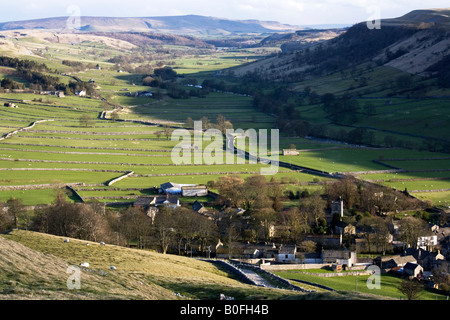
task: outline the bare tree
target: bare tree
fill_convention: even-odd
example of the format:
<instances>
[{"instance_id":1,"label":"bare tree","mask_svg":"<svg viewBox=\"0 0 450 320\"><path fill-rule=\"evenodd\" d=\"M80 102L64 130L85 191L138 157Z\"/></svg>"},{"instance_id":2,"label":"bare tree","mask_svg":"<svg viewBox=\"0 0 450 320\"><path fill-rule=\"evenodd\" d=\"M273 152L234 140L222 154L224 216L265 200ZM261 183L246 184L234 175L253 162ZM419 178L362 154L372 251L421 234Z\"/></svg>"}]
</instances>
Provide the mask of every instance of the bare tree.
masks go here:
<instances>
[{"instance_id":1,"label":"bare tree","mask_svg":"<svg viewBox=\"0 0 450 320\"><path fill-rule=\"evenodd\" d=\"M168 250L170 245L175 241L176 237L174 226L175 225L173 217L173 209L166 207L161 207L158 213L155 218L154 223L154 234L157 240L160 249L163 254L166 254Z\"/></svg>"},{"instance_id":2,"label":"bare tree","mask_svg":"<svg viewBox=\"0 0 450 320\"><path fill-rule=\"evenodd\" d=\"M164 133L161 131L157 131L153 134L155 134L159 142L161 135Z\"/></svg>"},{"instance_id":3,"label":"bare tree","mask_svg":"<svg viewBox=\"0 0 450 320\"><path fill-rule=\"evenodd\" d=\"M432 272L435 283L437 283L439 287L439 289L445 291L449 296L450 292L450 262L447 261L443 261L440 265L432 270Z\"/></svg>"},{"instance_id":4,"label":"bare tree","mask_svg":"<svg viewBox=\"0 0 450 320\"><path fill-rule=\"evenodd\" d=\"M19 220L22 215L26 212L25 207L21 199L16 199L11 197L9 200L7 200L6 204L8 208L8 214L11 218L12 216L13 224L14 228L19 228Z\"/></svg>"},{"instance_id":5,"label":"bare tree","mask_svg":"<svg viewBox=\"0 0 450 320\"><path fill-rule=\"evenodd\" d=\"M80 126L87 127L92 127L94 125L94 121L92 120L91 116L87 114L83 114L80 118L79 120Z\"/></svg>"},{"instance_id":6,"label":"bare tree","mask_svg":"<svg viewBox=\"0 0 450 320\"><path fill-rule=\"evenodd\" d=\"M308 221L311 226L316 229L320 228L322 220L324 220L325 215L326 201L322 199L320 193L316 192L311 196L300 200L300 211Z\"/></svg>"},{"instance_id":7,"label":"bare tree","mask_svg":"<svg viewBox=\"0 0 450 320\"><path fill-rule=\"evenodd\" d=\"M427 229L427 225L425 221L419 218L409 216L400 220L398 225L400 234L400 238L406 246L411 246L409 247L417 248L417 242L419 237L428 235L431 232Z\"/></svg>"},{"instance_id":8,"label":"bare tree","mask_svg":"<svg viewBox=\"0 0 450 320\"><path fill-rule=\"evenodd\" d=\"M420 294L423 289L423 286L419 283L413 280L403 279L400 284L398 288L399 291L406 296L408 300L414 300L419 298Z\"/></svg>"}]
</instances>

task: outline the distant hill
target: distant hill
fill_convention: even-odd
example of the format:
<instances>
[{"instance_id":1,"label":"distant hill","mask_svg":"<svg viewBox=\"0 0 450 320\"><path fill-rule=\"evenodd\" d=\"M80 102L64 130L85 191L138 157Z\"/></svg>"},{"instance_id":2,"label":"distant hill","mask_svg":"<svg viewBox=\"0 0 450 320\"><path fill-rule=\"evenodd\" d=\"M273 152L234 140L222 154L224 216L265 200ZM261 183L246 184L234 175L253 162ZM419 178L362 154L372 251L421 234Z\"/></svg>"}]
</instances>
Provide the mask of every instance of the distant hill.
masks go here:
<instances>
[{"instance_id":1,"label":"distant hill","mask_svg":"<svg viewBox=\"0 0 450 320\"><path fill-rule=\"evenodd\" d=\"M389 66L413 74L426 74L431 70L436 69L436 65L450 55L450 9L435 9L431 10L416 10L398 18L381 20L381 29L369 29L366 22L357 23L339 36L327 41L321 41L312 46L291 45L289 52L244 66L233 70L235 75L243 75L249 72L255 72L268 79L283 79L289 81L297 81L302 78L323 75L371 61L381 65Z\"/></svg>"},{"instance_id":2,"label":"distant hill","mask_svg":"<svg viewBox=\"0 0 450 320\"><path fill-rule=\"evenodd\" d=\"M199 36L220 36L229 35L274 33L279 32L292 32L302 27L283 24L273 21L245 20L235 20L195 15L187 15L183 16L147 17L136 18L116 17L80 17L81 24L76 31L81 32L149 32L177 34ZM67 17L50 18L22 21L16 21L0 23L0 31L10 30L33 29L40 29L58 31L67 31L67 21L71 20Z\"/></svg>"},{"instance_id":3,"label":"distant hill","mask_svg":"<svg viewBox=\"0 0 450 320\"><path fill-rule=\"evenodd\" d=\"M283 52L292 51L296 51L304 49L320 42L332 39L338 36L347 30L344 28L337 28L335 29L317 29L299 30L293 33L279 33L271 35L262 40L261 43L262 46L272 45L280 45L280 47Z\"/></svg>"}]
</instances>

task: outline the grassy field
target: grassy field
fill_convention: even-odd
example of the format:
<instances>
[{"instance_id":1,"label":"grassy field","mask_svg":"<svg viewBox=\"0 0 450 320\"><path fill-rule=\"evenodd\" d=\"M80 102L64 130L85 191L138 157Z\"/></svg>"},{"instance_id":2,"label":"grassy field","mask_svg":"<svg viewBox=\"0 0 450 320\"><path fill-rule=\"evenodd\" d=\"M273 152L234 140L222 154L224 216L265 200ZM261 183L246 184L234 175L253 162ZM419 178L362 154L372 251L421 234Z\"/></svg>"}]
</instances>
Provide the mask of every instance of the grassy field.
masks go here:
<instances>
[{"instance_id":1,"label":"grassy field","mask_svg":"<svg viewBox=\"0 0 450 320\"><path fill-rule=\"evenodd\" d=\"M146 189L168 181L203 184L226 174L238 173L243 178L263 168L260 164L179 166L173 165L170 152L176 143L163 136L158 138L155 132L163 129L157 125L145 125L129 121L168 122L182 126L188 117L198 121L205 116L212 122L222 113L236 128L272 129L276 118L254 110L251 97L230 93L212 92L204 98L172 99L165 96L161 99L129 97L124 93L156 89L142 86L142 75L126 72L118 73L118 66L111 62L111 58L132 53L132 46L85 41L72 45L68 43L52 43L30 36L13 40L17 46L38 54L26 58L47 64L50 69L77 76L84 81L94 80L100 95L124 107L118 117L129 122L116 122L97 119L104 108L100 100L74 96L62 98L25 93L0 93L0 106L5 102L14 102L19 109L0 108L0 135L24 127L37 120L52 119L0 142L0 175L0 186L17 185L53 184L46 190L23 190L23 196L17 191L0 191L0 199L4 200L13 195L21 196L28 204L47 203L54 187L67 183L82 182L87 184L102 185L126 171L134 171L135 175L120 182L113 187ZM450 168L450 160L431 160L397 161L392 159L405 158L418 159L447 156L443 154L405 150L355 149L341 144L281 135L279 148L288 148L292 143L300 150L308 150L297 156L280 156L280 160L327 172L354 172L385 170L394 166L409 170L432 168L443 171ZM402 121L407 113L412 123L401 123L405 133L425 134L431 126L438 137L447 133L448 102L445 98L420 100L401 98L380 99L377 95L383 92L383 83L400 74L392 68L363 66L360 72L369 79L367 89L374 93L367 93L357 101L363 106L368 100L376 106L376 113L369 117L361 117L361 124L385 130ZM243 49L231 51L199 50L176 46L163 46L149 51L161 53L152 64L163 63L170 64L184 79L196 79L199 83L213 76L215 71L249 62L261 55L261 50ZM336 73L323 78L308 81L293 88L302 91L306 85L319 94L327 92L342 93L355 83L352 77ZM283 184L284 189L296 191L304 187L318 188L307 184L323 178L287 170L274 176L289 182ZM363 179L379 179L388 186L422 190L428 182L435 188L450 188L447 180L431 181L391 182L392 178L359 176ZM320 105L303 105L297 107L305 121L325 123L331 128L343 128L330 123ZM78 72L63 64L63 59L101 65L101 70L91 69ZM448 193L444 192L419 194L420 198L445 203ZM93 122L87 127L80 124L81 115L89 115ZM0 68L0 77L10 76L13 70L9 68ZM119 196L113 190L105 190L101 195ZM59 74L60 81L67 83L72 78ZM418 124L425 109L427 115L426 122ZM390 133L377 131L377 140ZM86 190L83 195L89 198L93 194ZM28 171L7 171L14 168ZM223 78L231 84L236 80ZM431 173L423 178L436 177ZM354 93L362 91L355 87ZM113 172L99 172L106 169ZM53 169L44 171L34 169ZM69 168L75 171L64 171Z\"/></svg>"},{"instance_id":2,"label":"grassy field","mask_svg":"<svg viewBox=\"0 0 450 320\"><path fill-rule=\"evenodd\" d=\"M301 272L285 271L273 272L279 276L289 280L294 279L302 280L323 285L336 290L347 292L359 292L367 294L374 294L388 298L401 299L405 299L405 296L397 289L401 281L401 278L387 274L382 274L380 281L380 289L369 289L367 285L368 275L359 275L357 276L353 275L329 277L324 277L308 274L309 273L308 272ZM419 300L446 300L446 296L422 290Z\"/></svg>"}]
</instances>

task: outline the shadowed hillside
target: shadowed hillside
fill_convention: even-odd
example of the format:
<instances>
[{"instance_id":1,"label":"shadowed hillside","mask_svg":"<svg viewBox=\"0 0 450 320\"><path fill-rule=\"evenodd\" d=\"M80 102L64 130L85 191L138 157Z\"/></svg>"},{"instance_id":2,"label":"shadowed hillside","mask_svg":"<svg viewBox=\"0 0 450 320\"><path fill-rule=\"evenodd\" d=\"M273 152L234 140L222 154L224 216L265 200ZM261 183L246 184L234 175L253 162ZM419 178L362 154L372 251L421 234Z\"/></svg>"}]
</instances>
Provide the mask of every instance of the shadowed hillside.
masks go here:
<instances>
[{"instance_id":1,"label":"shadowed hillside","mask_svg":"<svg viewBox=\"0 0 450 320\"><path fill-rule=\"evenodd\" d=\"M424 10L414 11L399 18L382 20L380 29L369 28L366 22L362 22L353 26L341 35L328 41L305 47L298 46L298 49L247 65L233 70L235 75L241 75L253 73L272 80L299 81L311 76L321 76L363 63L372 61L378 64L393 67L405 72L416 74L423 74L450 54L450 18L448 14L449 10Z\"/></svg>"}]
</instances>

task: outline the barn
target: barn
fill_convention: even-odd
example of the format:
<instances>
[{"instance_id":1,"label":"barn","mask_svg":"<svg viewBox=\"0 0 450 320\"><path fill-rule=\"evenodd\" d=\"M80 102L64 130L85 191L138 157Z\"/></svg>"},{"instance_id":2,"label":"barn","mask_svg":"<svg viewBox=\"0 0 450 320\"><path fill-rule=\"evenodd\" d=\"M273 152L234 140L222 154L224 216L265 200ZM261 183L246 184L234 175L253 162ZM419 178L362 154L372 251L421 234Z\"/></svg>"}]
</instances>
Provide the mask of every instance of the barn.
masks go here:
<instances>
[{"instance_id":1,"label":"barn","mask_svg":"<svg viewBox=\"0 0 450 320\"><path fill-rule=\"evenodd\" d=\"M182 189L182 196L187 197L206 196L208 195L208 191L206 186L182 186L181 191Z\"/></svg>"}]
</instances>

